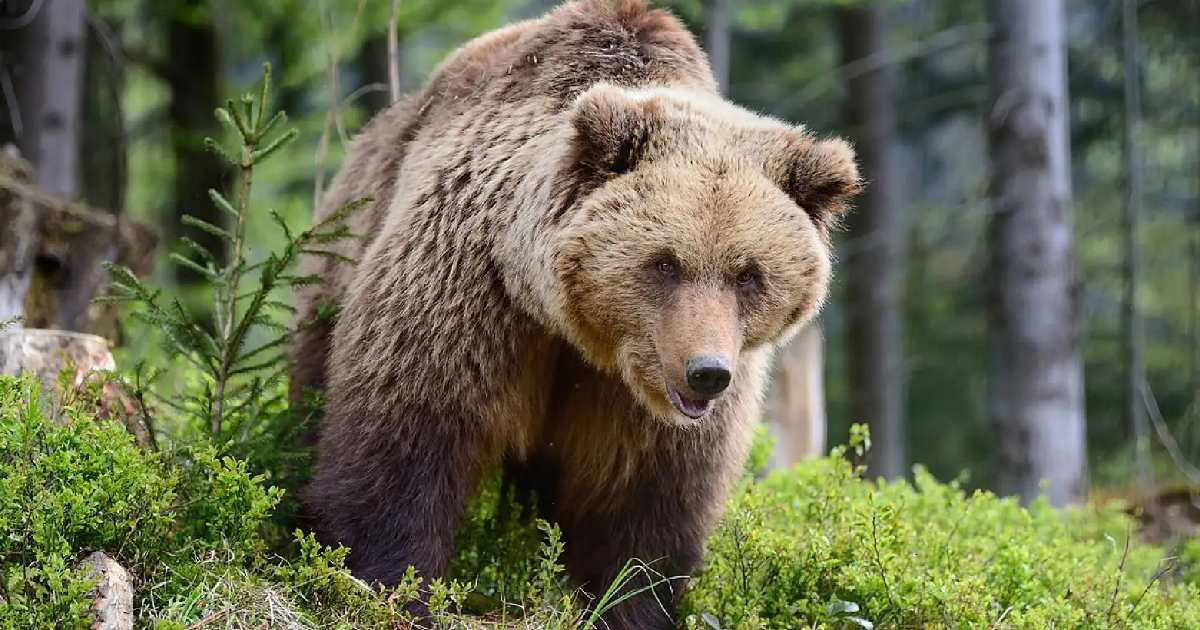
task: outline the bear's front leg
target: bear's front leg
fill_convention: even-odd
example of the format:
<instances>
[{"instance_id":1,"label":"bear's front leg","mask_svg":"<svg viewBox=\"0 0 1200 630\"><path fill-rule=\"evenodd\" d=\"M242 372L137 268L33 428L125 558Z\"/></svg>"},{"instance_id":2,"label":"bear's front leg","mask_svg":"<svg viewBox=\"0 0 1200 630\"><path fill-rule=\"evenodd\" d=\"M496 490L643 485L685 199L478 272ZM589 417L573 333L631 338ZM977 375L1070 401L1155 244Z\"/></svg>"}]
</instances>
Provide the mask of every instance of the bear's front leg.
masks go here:
<instances>
[{"instance_id":1,"label":"bear's front leg","mask_svg":"<svg viewBox=\"0 0 1200 630\"><path fill-rule=\"evenodd\" d=\"M643 453L627 479L613 479L601 496L586 497L567 488L555 507L564 534L566 567L592 598L593 608L628 561L648 566L649 570L632 572L618 594L642 591L605 612L597 627L615 630L664 630L675 628L675 610L689 576L700 564L704 543L718 515L728 489L729 467L724 453L712 451L697 442L705 438L697 434L670 436L664 435L681 430L665 428L658 449ZM587 471L572 471L564 481L569 485Z\"/></svg>"},{"instance_id":2,"label":"bear's front leg","mask_svg":"<svg viewBox=\"0 0 1200 630\"><path fill-rule=\"evenodd\" d=\"M350 570L359 578L388 587L398 584L410 564L427 580L445 576L453 550L453 536L480 475L481 436L470 428L480 426L459 413L417 404L400 403L383 416L355 416L333 408L322 431L317 470L307 498L318 515L323 543L348 545Z\"/></svg>"}]
</instances>

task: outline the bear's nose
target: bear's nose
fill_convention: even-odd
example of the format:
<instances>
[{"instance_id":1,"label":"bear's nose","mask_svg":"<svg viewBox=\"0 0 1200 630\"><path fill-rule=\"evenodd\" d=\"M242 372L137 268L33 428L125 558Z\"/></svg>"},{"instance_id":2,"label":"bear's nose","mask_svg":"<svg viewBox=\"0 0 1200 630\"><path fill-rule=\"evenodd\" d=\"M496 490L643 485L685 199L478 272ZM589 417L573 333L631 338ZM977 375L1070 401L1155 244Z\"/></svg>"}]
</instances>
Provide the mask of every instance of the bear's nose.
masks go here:
<instances>
[{"instance_id":1,"label":"bear's nose","mask_svg":"<svg viewBox=\"0 0 1200 630\"><path fill-rule=\"evenodd\" d=\"M714 397L724 391L729 384L732 376L728 363L723 357L711 355L702 355L687 359L685 366L687 383L695 393L708 397Z\"/></svg>"}]
</instances>

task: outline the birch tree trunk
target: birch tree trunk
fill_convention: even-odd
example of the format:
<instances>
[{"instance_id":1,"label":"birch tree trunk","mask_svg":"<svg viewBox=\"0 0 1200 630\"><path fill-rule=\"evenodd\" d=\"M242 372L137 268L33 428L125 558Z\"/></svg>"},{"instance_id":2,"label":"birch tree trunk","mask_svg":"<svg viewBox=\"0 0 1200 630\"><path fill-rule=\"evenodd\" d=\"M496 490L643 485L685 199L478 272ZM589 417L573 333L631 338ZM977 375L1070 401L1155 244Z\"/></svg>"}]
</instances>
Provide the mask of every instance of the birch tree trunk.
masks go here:
<instances>
[{"instance_id":1,"label":"birch tree trunk","mask_svg":"<svg viewBox=\"0 0 1200 630\"><path fill-rule=\"evenodd\" d=\"M1074 262L1066 88L1065 17L1061 0L988 0L988 12L994 31L989 47L990 106L986 119L992 174L990 241L990 371L988 405L1000 452L999 488L1028 502L1041 493L1040 482L1049 483L1045 491L1051 504L1060 505L1081 501L1086 491L1086 458L1078 292Z\"/></svg>"},{"instance_id":2,"label":"birch tree trunk","mask_svg":"<svg viewBox=\"0 0 1200 630\"><path fill-rule=\"evenodd\" d=\"M8 38L0 43L12 56L21 125L17 139L22 155L33 164L33 181L40 196L48 196L69 205L81 197L82 112L85 100L86 9L83 0L55 0L29 5L37 10L28 23L12 31L0 31ZM116 259L119 241L115 219L103 222L106 228L68 218L39 215L34 220L38 234L35 269L12 264L5 269L6 303L17 304L20 298L28 308L32 299L39 303L24 314L26 326L74 330L90 329L97 318L90 301L108 277L101 263ZM22 259L28 248L23 244L3 253L4 258ZM22 209L5 210L13 216L20 216ZM107 211L114 214L121 210L114 206ZM112 186L117 189L124 183L113 181ZM29 295L17 297L24 290Z\"/></svg>"},{"instance_id":3,"label":"birch tree trunk","mask_svg":"<svg viewBox=\"0 0 1200 630\"><path fill-rule=\"evenodd\" d=\"M865 179L870 183L849 219L850 243L846 249L847 305L847 361L852 420L869 422L873 446L868 458L868 474L893 479L905 476L908 467L904 406L903 315L901 299L905 274L907 222L900 193L896 159L895 65L886 58L886 13L881 6L838 9L838 17L843 65L869 58L880 61L866 72L855 72L845 77L848 102L848 120Z\"/></svg>"},{"instance_id":4,"label":"birch tree trunk","mask_svg":"<svg viewBox=\"0 0 1200 630\"><path fill-rule=\"evenodd\" d=\"M775 443L770 462L771 468L787 468L803 460L824 455L826 442L826 415L823 372L823 342L819 323L813 322L800 331L792 341L778 353L766 404L770 433Z\"/></svg>"},{"instance_id":5,"label":"birch tree trunk","mask_svg":"<svg viewBox=\"0 0 1200 630\"><path fill-rule=\"evenodd\" d=\"M8 151L0 161L0 178L34 182L45 191L69 198L76 194L78 185L79 131L82 94L84 7L82 0L62 0L57 2L28 3L19 14L7 14L0 35L0 56L17 102L7 114L0 139L14 141L20 152ZM25 316L24 302L34 277L34 259L37 253L41 219L33 203L10 191L0 191L0 308L0 322ZM18 157L18 153L30 162L33 168L27 169Z\"/></svg>"},{"instance_id":6,"label":"birch tree trunk","mask_svg":"<svg viewBox=\"0 0 1200 630\"><path fill-rule=\"evenodd\" d=\"M86 11L83 0L56 0L43 3L29 24L12 31L0 31L9 40L4 47L13 54L16 91L22 123L17 143L23 156L35 166L35 182L44 191L69 199L76 198L79 183L80 113L83 101L84 33Z\"/></svg>"},{"instance_id":7,"label":"birch tree trunk","mask_svg":"<svg viewBox=\"0 0 1200 630\"><path fill-rule=\"evenodd\" d=\"M731 45L731 13L730 0L706 0L707 18L706 46L713 72L721 94L728 94L730 75Z\"/></svg>"}]
</instances>

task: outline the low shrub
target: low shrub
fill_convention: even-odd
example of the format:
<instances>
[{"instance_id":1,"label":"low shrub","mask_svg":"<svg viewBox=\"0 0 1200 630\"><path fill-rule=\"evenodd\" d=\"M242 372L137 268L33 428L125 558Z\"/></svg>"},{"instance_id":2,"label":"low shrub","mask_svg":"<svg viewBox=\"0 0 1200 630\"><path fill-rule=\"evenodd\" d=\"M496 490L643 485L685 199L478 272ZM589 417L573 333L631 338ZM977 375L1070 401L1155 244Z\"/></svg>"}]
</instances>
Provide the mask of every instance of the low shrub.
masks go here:
<instances>
[{"instance_id":1,"label":"low shrub","mask_svg":"<svg viewBox=\"0 0 1200 630\"><path fill-rule=\"evenodd\" d=\"M143 591L143 607L154 608L156 598L168 595L174 575L188 576L197 557L221 557L229 565L248 565L260 559L265 550L261 526L280 498L281 490L265 487L260 476L248 474L245 464L228 457L217 457L212 447L197 447L166 453L152 453L136 445L124 426L92 417L97 406L93 391L70 398L52 421L45 416L40 384L29 378L0 377L0 560L4 577L0 626L16 628L57 627L89 627L87 591L94 585L75 565L87 552L104 550L150 585L167 577L165 584Z\"/></svg>"},{"instance_id":2,"label":"low shrub","mask_svg":"<svg viewBox=\"0 0 1200 630\"><path fill-rule=\"evenodd\" d=\"M425 583L414 573L395 588L378 593L345 569L346 548L324 548L312 535L295 530L287 556L274 551L267 538L278 534L279 524L272 519L285 492L244 461L224 454L204 439L154 452L139 447L123 425L93 417L96 399L87 393L68 399L53 419L46 416L40 384L33 378L0 377L0 615L0 629L89 628L92 580L78 565L91 551L104 551L130 570L136 581L136 613L142 625L170 629L216 623L225 628L379 628L410 621L403 606L423 594L438 627L471 628L510 622L533 628L576 628L584 614L571 597L558 558L563 546L557 529L517 508L496 480L475 502L465 525L455 572L469 579ZM485 618L461 614L472 609L489 611Z\"/></svg>"},{"instance_id":3,"label":"low shrub","mask_svg":"<svg viewBox=\"0 0 1200 630\"><path fill-rule=\"evenodd\" d=\"M880 628L1200 628L1200 586L1178 582L1174 562L1161 549L1137 542L1134 524L1117 505L1059 511L1040 501L1026 508L986 492L964 493L957 483L943 484L918 467L914 483L865 482L842 450L747 486L732 504L718 532L710 539L704 568L693 580L684 605L689 629Z\"/></svg>"}]
</instances>

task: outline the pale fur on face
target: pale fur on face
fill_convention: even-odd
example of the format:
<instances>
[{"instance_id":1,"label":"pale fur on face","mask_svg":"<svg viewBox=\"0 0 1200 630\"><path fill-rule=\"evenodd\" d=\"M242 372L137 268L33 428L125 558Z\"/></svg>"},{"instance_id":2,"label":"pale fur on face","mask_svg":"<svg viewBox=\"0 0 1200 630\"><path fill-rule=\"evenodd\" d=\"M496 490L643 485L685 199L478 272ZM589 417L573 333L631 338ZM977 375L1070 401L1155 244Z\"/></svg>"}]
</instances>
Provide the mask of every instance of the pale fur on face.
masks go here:
<instances>
[{"instance_id":1,"label":"pale fur on face","mask_svg":"<svg viewBox=\"0 0 1200 630\"><path fill-rule=\"evenodd\" d=\"M715 354L728 358L734 369L734 388L745 370L739 358L742 350L778 344L815 315L826 297L830 274L828 232L860 185L852 149L842 140L817 140L804 130L754 114L707 94L664 88L637 90L598 85L579 97L573 112L580 164L572 177L596 177L596 186L578 201L580 207L558 241L554 266L580 349L595 367L620 375L641 403L658 418L678 426L696 423L669 403L666 385L686 392L683 364L690 355ZM678 275L664 278L659 266L667 260ZM754 281L749 288L738 282L749 274Z\"/></svg>"}]
</instances>

